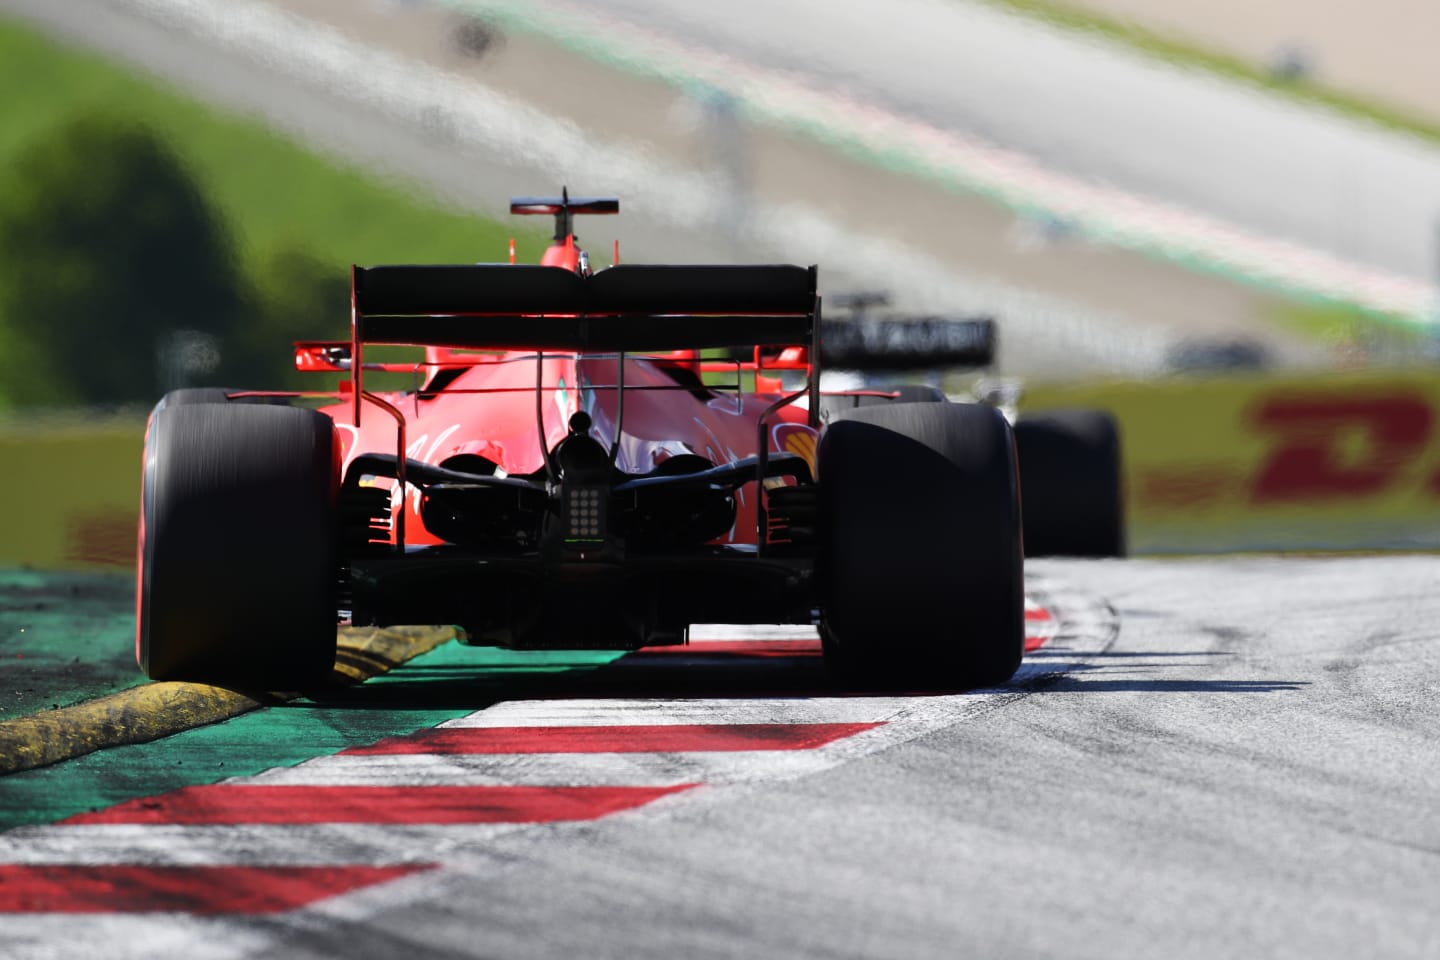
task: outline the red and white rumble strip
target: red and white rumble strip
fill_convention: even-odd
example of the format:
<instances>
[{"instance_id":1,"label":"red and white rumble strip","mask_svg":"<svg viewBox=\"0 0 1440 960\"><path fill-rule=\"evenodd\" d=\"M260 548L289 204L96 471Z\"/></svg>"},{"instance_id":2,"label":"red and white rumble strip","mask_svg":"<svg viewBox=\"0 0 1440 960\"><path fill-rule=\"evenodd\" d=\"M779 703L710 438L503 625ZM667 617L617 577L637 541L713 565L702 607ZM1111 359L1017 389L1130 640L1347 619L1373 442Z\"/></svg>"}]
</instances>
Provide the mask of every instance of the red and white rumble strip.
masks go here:
<instances>
[{"instance_id":1,"label":"red and white rumble strip","mask_svg":"<svg viewBox=\"0 0 1440 960\"><path fill-rule=\"evenodd\" d=\"M245 778L188 788L0 835L0 936L8 957L77 955L90 949L111 958L180 949L192 957L237 956L264 949L255 932L226 925L224 938L206 932L225 915L285 914L302 926L306 915L334 917L424 895L427 875L463 865L499 835L547 824L617 815L657 817L698 790L801 777L989 712L1102 651L1114 637L1114 613L1091 599L1032 582L1036 598L1027 608L1031 654L1010 687L955 696L511 701L435 727ZM716 627L665 657L818 656L813 631Z\"/></svg>"}]
</instances>

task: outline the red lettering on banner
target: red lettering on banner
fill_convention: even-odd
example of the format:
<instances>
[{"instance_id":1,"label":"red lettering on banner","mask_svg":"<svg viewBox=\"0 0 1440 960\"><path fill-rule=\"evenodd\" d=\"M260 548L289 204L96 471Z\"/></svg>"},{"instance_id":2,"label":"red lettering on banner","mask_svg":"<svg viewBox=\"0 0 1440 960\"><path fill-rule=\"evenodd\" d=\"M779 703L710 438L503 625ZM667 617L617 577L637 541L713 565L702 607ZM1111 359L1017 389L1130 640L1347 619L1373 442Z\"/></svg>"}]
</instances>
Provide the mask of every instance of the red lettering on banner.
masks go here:
<instances>
[{"instance_id":1,"label":"red lettering on banner","mask_svg":"<svg viewBox=\"0 0 1440 960\"><path fill-rule=\"evenodd\" d=\"M1413 391L1367 396L1303 395L1270 398L1254 413L1252 423L1263 432L1277 435L1277 446L1260 468L1252 485L1252 500L1260 503L1359 497L1377 494L1394 484L1402 471L1425 451L1434 415L1427 401ZM1363 439L1363 454L1346 453L1342 444L1346 437Z\"/></svg>"},{"instance_id":2,"label":"red lettering on banner","mask_svg":"<svg viewBox=\"0 0 1440 960\"><path fill-rule=\"evenodd\" d=\"M1136 492L1137 501L1147 507L1161 509L1197 509L1215 506L1234 496L1237 487L1243 489L1244 476L1234 465L1222 463L1217 464L1199 463L1173 467L1153 468L1145 471L1139 476Z\"/></svg>"},{"instance_id":3,"label":"red lettering on banner","mask_svg":"<svg viewBox=\"0 0 1440 960\"><path fill-rule=\"evenodd\" d=\"M68 517L66 521L66 562L87 565L100 565L116 567L134 566L137 519L134 513L125 511L99 512L94 512Z\"/></svg>"}]
</instances>

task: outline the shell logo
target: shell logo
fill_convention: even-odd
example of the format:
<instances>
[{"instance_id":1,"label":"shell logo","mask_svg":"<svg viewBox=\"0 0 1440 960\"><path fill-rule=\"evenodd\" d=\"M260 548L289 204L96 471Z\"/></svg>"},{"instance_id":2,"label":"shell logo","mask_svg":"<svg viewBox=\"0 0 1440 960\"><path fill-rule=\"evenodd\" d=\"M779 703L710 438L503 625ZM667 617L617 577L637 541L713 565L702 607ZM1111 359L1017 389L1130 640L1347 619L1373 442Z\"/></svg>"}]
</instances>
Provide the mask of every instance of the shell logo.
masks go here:
<instances>
[{"instance_id":1,"label":"shell logo","mask_svg":"<svg viewBox=\"0 0 1440 960\"><path fill-rule=\"evenodd\" d=\"M780 451L797 455L805 460L813 476L816 470L816 456L819 432L805 424L783 423L776 426L772 432L774 447Z\"/></svg>"}]
</instances>

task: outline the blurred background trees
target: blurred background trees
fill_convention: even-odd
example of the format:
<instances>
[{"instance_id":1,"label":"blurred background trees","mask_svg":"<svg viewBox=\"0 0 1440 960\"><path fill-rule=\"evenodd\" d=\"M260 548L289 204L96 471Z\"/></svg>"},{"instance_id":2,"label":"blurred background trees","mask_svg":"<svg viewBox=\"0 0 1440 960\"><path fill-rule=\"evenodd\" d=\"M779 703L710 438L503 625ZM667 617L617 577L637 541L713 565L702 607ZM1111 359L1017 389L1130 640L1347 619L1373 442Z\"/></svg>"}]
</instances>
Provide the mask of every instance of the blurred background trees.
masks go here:
<instances>
[{"instance_id":1,"label":"blurred background trees","mask_svg":"<svg viewBox=\"0 0 1440 960\"><path fill-rule=\"evenodd\" d=\"M289 339L335 335L334 324L316 321L336 314L349 295L345 277L298 250L274 256L259 280L245 275L226 224L180 158L159 135L142 126L88 113L30 144L0 176L0 406L149 404L170 388L201 384L286 386L284 349Z\"/></svg>"}]
</instances>

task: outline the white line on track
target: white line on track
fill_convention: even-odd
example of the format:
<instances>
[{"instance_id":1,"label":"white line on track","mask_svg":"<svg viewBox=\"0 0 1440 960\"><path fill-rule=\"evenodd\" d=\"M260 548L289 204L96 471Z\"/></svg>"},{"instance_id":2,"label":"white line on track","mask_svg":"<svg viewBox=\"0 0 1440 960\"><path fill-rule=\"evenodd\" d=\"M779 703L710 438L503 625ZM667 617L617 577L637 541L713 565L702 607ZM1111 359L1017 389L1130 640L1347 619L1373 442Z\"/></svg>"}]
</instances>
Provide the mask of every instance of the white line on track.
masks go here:
<instances>
[{"instance_id":1,"label":"white line on track","mask_svg":"<svg viewBox=\"0 0 1440 960\"><path fill-rule=\"evenodd\" d=\"M714 784L779 779L817 772L833 765L820 750L762 750L635 753L574 753L463 755L339 756L308 762L292 768L277 768L244 782L268 785L380 786L398 783L421 786L446 785L506 785L549 786L630 785L663 786L698 783Z\"/></svg>"},{"instance_id":2,"label":"white line on track","mask_svg":"<svg viewBox=\"0 0 1440 960\"><path fill-rule=\"evenodd\" d=\"M273 934L259 928L251 930L239 923L226 924L223 935L218 937L215 919L170 913L102 915L40 914L3 918L4 955L9 960L71 960L80 956L116 960L133 957L139 960L184 957L188 960L219 960L260 955L274 946Z\"/></svg>"},{"instance_id":3,"label":"white line on track","mask_svg":"<svg viewBox=\"0 0 1440 960\"><path fill-rule=\"evenodd\" d=\"M152 824L91 824L19 829L1 838L0 860L14 864L54 864L176 866L253 865L278 866L332 866L362 864L434 863L511 833L544 825L521 823L486 823L478 824L415 825L335 824L201 826ZM0 919L0 930L7 928L11 917Z\"/></svg>"}]
</instances>

